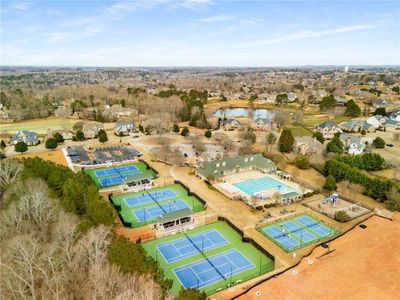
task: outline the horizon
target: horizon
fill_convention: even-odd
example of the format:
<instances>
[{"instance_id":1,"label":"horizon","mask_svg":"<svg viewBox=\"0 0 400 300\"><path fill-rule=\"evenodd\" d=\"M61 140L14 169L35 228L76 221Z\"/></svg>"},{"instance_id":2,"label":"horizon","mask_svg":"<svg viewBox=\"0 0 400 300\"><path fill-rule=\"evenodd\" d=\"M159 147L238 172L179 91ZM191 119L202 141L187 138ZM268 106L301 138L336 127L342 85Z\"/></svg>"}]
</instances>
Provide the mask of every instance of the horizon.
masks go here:
<instances>
[{"instance_id":1,"label":"horizon","mask_svg":"<svg viewBox=\"0 0 400 300\"><path fill-rule=\"evenodd\" d=\"M1 1L1 32L0 66L64 67L181 67L248 68L326 66L400 66L400 42L398 31L400 27L400 3L395 1L372 1L362 2L326 1L236 1L232 2L205 0L139 0L135 1L43 1L39 2L25 1Z\"/></svg>"}]
</instances>

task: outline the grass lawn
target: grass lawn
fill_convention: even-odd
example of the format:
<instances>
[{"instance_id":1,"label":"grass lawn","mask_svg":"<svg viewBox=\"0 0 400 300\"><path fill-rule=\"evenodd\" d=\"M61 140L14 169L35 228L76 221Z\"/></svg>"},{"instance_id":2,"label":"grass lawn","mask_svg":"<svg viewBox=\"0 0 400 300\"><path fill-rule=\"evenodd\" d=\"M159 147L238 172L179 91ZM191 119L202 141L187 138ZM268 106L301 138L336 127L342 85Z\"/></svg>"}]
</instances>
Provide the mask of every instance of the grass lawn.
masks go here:
<instances>
[{"instance_id":1,"label":"grass lawn","mask_svg":"<svg viewBox=\"0 0 400 300\"><path fill-rule=\"evenodd\" d=\"M208 294L212 294L221 289L227 288L230 283L243 282L250 279L271 271L275 268L272 260L262 253L249 243L244 243L240 234L238 233L226 223L222 221L196 228L192 230L186 231L187 236L213 229L217 231L228 243L210 249L203 252L205 256L210 257L232 249L238 250L247 260L251 262L252 267L248 269L233 275L226 275L224 280L221 276L220 279L200 288L200 290L204 290ZM174 272L174 269L198 261L205 260L203 254L197 251L192 252L195 253L180 259L168 262L157 248L157 245L183 238L183 243L188 242L183 232L178 234L168 236L141 244L148 254L159 262L160 266L164 271L165 277L173 280L173 285L170 291L173 295L177 295L182 286L178 277ZM195 266L192 271L196 271ZM198 270L197 274L202 273Z\"/></svg>"},{"instance_id":2,"label":"grass lawn","mask_svg":"<svg viewBox=\"0 0 400 300\"><path fill-rule=\"evenodd\" d=\"M43 135L47 133L49 129L52 130L59 130L63 129L72 130L73 126L78 120L72 119L67 119L51 117L52 118L19 121L10 123L0 123L1 130L9 132L11 134L15 134L19 130L28 130L36 132L38 134Z\"/></svg>"},{"instance_id":3,"label":"grass lawn","mask_svg":"<svg viewBox=\"0 0 400 300\"><path fill-rule=\"evenodd\" d=\"M338 123L344 122L349 120L353 118L350 117L343 116L332 119L329 119L329 117L325 117L321 118L320 117L316 118L310 117L311 118L305 117L303 121L305 127L314 128L314 126L319 124L325 121L327 121L329 120L333 122Z\"/></svg>"},{"instance_id":4,"label":"grass lawn","mask_svg":"<svg viewBox=\"0 0 400 300\"><path fill-rule=\"evenodd\" d=\"M173 208L175 201L183 200L190 209L194 212L202 211L205 207L201 201L196 197L192 195L189 196L187 190L179 184L175 184L168 186L155 188L145 191L126 193L112 197L112 201L115 206L120 207L120 214L125 223L129 223L133 227L137 227L157 222L155 218L150 218L143 220L138 219L134 212L136 210L139 215L146 215L146 209L154 208L160 211L158 208L159 203L167 212L175 210ZM148 201L139 202L129 206L126 200L134 198L140 200L145 198L147 197ZM161 197L167 191L174 193L172 195L156 198L158 193ZM157 200L158 204L146 195L150 194Z\"/></svg>"},{"instance_id":5,"label":"grass lawn","mask_svg":"<svg viewBox=\"0 0 400 300\"><path fill-rule=\"evenodd\" d=\"M100 177L96 175L96 172L102 170L107 170L114 169L114 167L105 167L101 168L89 169L84 170L84 174L85 173L91 177L91 178L99 189L102 188L120 185L122 183L120 182L113 184L102 185L100 180L102 179L115 177L122 176L134 175L140 172L143 174L147 174L146 173L150 174L152 178L156 178L156 175L154 171L150 169L147 169L147 165L146 164L142 162L137 162L139 163L132 163L115 166L115 167L134 166L138 169L132 172L124 172L120 174L108 175L100 176Z\"/></svg>"},{"instance_id":6,"label":"grass lawn","mask_svg":"<svg viewBox=\"0 0 400 300\"><path fill-rule=\"evenodd\" d=\"M295 136L312 136L313 134L313 132L307 128L306 128L302 126L296 126L292 125L294 126L287 126L291 131L294 137Z\"/></svg>"}]
</instances>

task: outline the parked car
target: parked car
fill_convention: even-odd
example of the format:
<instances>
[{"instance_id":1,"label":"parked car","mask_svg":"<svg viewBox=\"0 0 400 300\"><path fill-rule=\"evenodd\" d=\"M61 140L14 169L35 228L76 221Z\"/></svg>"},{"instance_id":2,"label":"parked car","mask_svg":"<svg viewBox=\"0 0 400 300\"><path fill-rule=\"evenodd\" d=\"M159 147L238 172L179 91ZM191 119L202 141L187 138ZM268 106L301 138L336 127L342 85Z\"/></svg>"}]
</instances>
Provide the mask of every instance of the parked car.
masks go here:
<instances>
[{"instance_id":1,"label":"parked car","mask_svg":"<svg viewBox=\"0 0 400 300\"><path fill-rule=\"evenodd\" d=\"M394 145L392 144L386 144L387 147L394 147Z\"/></svg>"}]
</instances>

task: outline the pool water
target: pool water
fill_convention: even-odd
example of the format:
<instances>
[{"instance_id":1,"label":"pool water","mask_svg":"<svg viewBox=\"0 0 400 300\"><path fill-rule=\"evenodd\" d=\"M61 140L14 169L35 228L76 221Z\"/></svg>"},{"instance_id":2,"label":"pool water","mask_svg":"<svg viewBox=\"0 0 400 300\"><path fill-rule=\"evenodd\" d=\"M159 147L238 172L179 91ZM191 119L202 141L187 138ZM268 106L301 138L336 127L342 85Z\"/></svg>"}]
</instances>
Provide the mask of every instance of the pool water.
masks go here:
<instances>
[{"instance_id":1,"label":"pool water","mask_svg":"<svg viewBox=\"0 0 400 300\"><path fill-rule=\"evenodd\" d=\"M296 190L270 177L259 177L261 178L247 180L233 184L236 187L245 193L251 196L255 193L266 190L272 189L278 192L282 195L284 195L292 192L296 192Z\"/></svg>"}]
</instances>

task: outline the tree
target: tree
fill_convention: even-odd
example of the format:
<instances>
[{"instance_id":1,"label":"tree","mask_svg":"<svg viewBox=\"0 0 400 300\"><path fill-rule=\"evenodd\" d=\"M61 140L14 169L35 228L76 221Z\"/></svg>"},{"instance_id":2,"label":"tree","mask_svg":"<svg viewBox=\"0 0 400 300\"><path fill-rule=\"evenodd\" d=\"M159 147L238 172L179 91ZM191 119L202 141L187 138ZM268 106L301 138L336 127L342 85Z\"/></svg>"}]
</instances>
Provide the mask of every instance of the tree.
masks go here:
<instances>
[{"instance_id":1,"label":"tree","mask_svg":"<svg viewBox=\"0 0 400 300\"><path fill-rule=\"evenodd\" d=\"M98 134L98 138L99 142L104 143L108 141L108 137L106 132L104 130L100 130Z\"/></svg>"},{"instance_id":2,"label":"tree","mask_svg":"<svg viewBox=\"0 0 400 300\"><path fill-rule=\"evenodd\" d=\"M143 134L144 130L143 125L141 124L139 124L138 128L140 132L142 132Z\"/></svg>"},{"instance_id":3,"label":"tree","mask_svg":"<svg viewBox=\"0 0 400 300\"><path fill-rule=\"evenodd\" d=\"M320 132L316 132L313 134L313 138L314 137L320 142L323 144L325 140L322 133Z\"/></svg>"},{"instance_id":4,"label":"tree","mask_svg":"<svg viewBox=\"0 0 400 300\"><path fill-rule=\"evenodd\" d=\"M50 138L46 140L45 145L46 149L56 149L58 144L57 145L57 141L53 138Z\"/></svg>"},{"instance_id":5,"label":"tree","mask_svg":"<svg viewBox=\"0 0 400 300\"><path fill-rule=\"evenodd\" d=\"M326 178L325 184L324 184L323 188L328 191L335 191L337 187L336 182L336 180L334 176L330 175L329 174Z\"/></svg>"},{"instance_id":6,"label":"tree","mask_svg":"<svg viewBox=\"0 0 400 300\"><path fill-rule=\"evenodd\" d=\"M384 148L385 146L385 142L382 138L378 136L379 137L377 137L373 140L372 145L376 148Z\"/></svg>"},{"instance_id":7,"label":"tree","mask_svg":"<svg viewBox=\"0 0 400 300\"><path fill-rule=\"evenodd\" d=\"M227 102L228 99L227 98L224 94L221 94L220 99L221 102Z\"/></svg>"},{"instance_id":8,"label":"tree","mask_svg":"<svg viewBox=\"0 0 400 300\"><path fill-rule=\"evenodd\" d=\"M310 167L310 162L308 158L309 157L299 155L299 156L296 157L295 162L296 167L303 170L311 168Z\"/></svg>"},{"instance_id":9,"label":"tree","mask_svg":"<svg viewBox=\"0 0 400 300\"><path fill-rule=\"evenodd\" d=\"M180 129L178 125L175 123L173 125L172 131L176 133L179 133Z\"/></svg>"},{"instance_id":10,"label":"tree","mask_svg":"<svg viewBox=\"0 0 400 300\"><path fill-rule=\"evenodd\" d=\"M292 151L293 149L294 142L294 138L292 134L290 129L286 128L284 128L278 142L278 147L280 152L284 152L288 153Z\"/></svg>"},{"instance_id":11,"label":"tree","mask_svg":"<svg viewBox=\"0 0 400 300\"><path fill-rule=\"evenodd\" d=\"M288 102L288 97L286 93L282 93L284 94L278 94L275 99L276 103L279 104L283 104Z\"/></svg>"},{"instance_id":12,"label":"tree","mask_svg":"<svg viewBox=\"0 0 400 300\"><path fill-rule=\"evenodd\" d=\"M23 153L27 151L28 149L28 147L26 143L22 141L21 141L16 144L15 145L15 151L21 153Z\"/></svg>"},{"instance_id":13,"label":"tree","mask_svg":"<svg viewBox=\"0 0 400 300\"><path fill-rule=\"evenodd\" d=\"M400 188L397 186L392 186L386 195L387 195L387 200L386 205L389 210L394 211L400 211Z\"/></svg>"},{"instance_id":14,"label":"tree","mask_svg":"<svg viewBox=\"0 0 400 300\"><path fill-rule=\"evenodd\" d=\"M184 126L186 127L183 127L180 134L185 137L189 135L189 131L188 127Z\"/></svg>"},{"instance_id":15,"label":"tree","mask_svg":"<svg viewBox=\"0 0 400 300\"><path fill-rule=\"evenodd\" d=\"M83 141L85 138L84 133L80 130L79 129L76 133L75 137L74 137L76 141Z\"/></svg>"},{"instance_id":16,"label":"tree","mask_svg":"<svg viewBox=\"0 0 400 300\"><path fill-rule=\"evenodd\" d=\"M5 140L1 140L0 145L0 147L3 151L6 147L6 145L4 141Z\"/></svg>"},{"instance_id":17,"label":"tree","mask_svg":"<svg viewBox=\"0 0 400 300\"><path fill-rule=\"evenodd\" d=\"M349 100L346 104L345 116L356 117L360 116L361 114L361 110L359 106L353 101L355 100Z\"/></svg>"},{"instance_id":18,"label":"tree","mask_svg":"<svg viewBox=\"0 0 400 300\"><path fill-rule=\"evenodd\" d=\"M366 132L365 129L362 129L360 132L360 134L364 136L365 134L366 136Z\"/></svg>"},{"instance_id":19,"label":"tree","mask_svg":"<svg viewBox=\"0 0 400 300\"><path fill-rule=\"evenodd\" d=\"M256 141L256 134L250 129L252 128L248 128L243 131L239 133L239 138L241 139L243 146L247 147L248 146L253 145Z\"/></svg>"},{"instance_id":20,"label":"tree","mask_svg":"<svg viewBox=\"0 0 400 300\"><path fill-rule=\"evenodd\" d=\"M274 133L270 132L267 136L266 138L267 150L269 152L271 152L273 144L275 144L277 139L276 135ZM268 146L269 144L269 148Z\"/></svg>"},{"instance_id":21,"label":"tree","mask_svg":"<svg viewBox=\"0 0 400 300\"><path fill-rule=\"evenodd\" d=\"M380 108L376 108L373 115L376 115L387 116L386 108L382 107L378 107Z\"/></svg>"},{"instance_id":22,"label":"tree","mask_svg":"<svg viewBox=\"0 0 400 300\"><path fill-rule=\"evenodd\" d=\"M180 291L179 292L178 300L206 300L207 296L205 292L203 290L202 292L197 289L192 288L186 289L182 287Z\"/></svg>"},{"instance_id":23,"label":"tree","mask_svg":"<svg viewBox=\"0 0 400 300\"><path fill-rule=\"evenodd\" d=\"M394 86L392 89L392 91L397 92L395 93L400 94L400 87L398 86Z\"/></svg>"},{"instance_id":24,"label":"tree","mask_svg":"<svg viewBox=\"0 0 400 300\"><path fill-rule=\"evenodd\" d=\"M338 136L335 136L326 146L327 153L328 152L342 154L344 151L344 146L342 142Z\"/></svg>"},{"instance_id":25,"label":"tree","mask_svg":"<svg viewBox=\"0 0 400 300\"><path fill-rule=\"evenodd\" d=\"M54 135L53 133L53 138L55 139L57 143L63 143L64 141L64 139L62 135L58 132L57 131Z\"/></svg>"},{"instance_id":26,"label":"tree","mask_svg":"<svg viewBox=\"0 0 400 300\"><path fill-rule=\"evenodd\" d=\"M336 101L333 95L331 95L323 97L320 103L320 110L322 111L326 111L330 109L333 109L336 105Z\"/></svg>"},{"instance_id":27,"label":"tree","mask_svg":"<svg viewBox=\"0 0 400 300\"><path fill-rule=\"evenodd\" d=\"M205 133L205 137L207 138L211 138L212 137L212 133L211 130L207 130Z\"/></svg>"}]
</instances>

